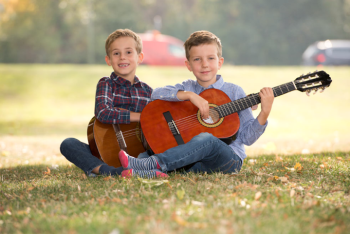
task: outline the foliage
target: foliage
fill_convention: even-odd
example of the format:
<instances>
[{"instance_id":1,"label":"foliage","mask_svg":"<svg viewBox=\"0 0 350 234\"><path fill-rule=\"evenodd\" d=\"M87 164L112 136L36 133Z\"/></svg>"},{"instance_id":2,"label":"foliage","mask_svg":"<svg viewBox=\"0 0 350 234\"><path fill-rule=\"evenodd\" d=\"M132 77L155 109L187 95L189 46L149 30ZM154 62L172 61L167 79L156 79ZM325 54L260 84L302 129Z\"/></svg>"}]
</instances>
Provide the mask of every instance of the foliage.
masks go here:
<instances>
[{"instance_id":1,"label":"foliage","mask_svg":"<svg viewBox=\"0 0 350 234\"><path fill-rule=\"evenodd\" d=\"M227 63L254 65L294 65L299 64L301 55L307 46L317 40L334 39L350 39L350 0L297 0L293 1L283 0L260 0L256 1L230 0L181 0L176 2L169 0L106 0L102 1L90 0L62 0L58 1L34 0L1 0L0 5L0 62L7 63L103 63L104 51L104 41L109 34L119 28L129 28L137 32L142 32L156 28L167 34L186 40L191 33L197 30L210 30L220 37L224 46L224 56ZM162 26L155 25L153 19L158 16L162 18Z\"/></svg>"},{"instance_id":2,"label":"foliage","mask_svg":"<svg viewBox=\"0 0 350 234\"><path fill-rule=\"evenodd\" d=\"M87 178L80 169L69 165L63 165L52 167L42 164L24 166L20 165L7 168L0 168L0 233L7 233L134 233L192 233L199 228L201 233L344 233L350 228L350 182L349 178L350 162L349 153L338 152L285 157L276 155L264 156L254 159L247 159L241 171L236 174L191 174L171 173L167 180L155 179L124 179L117 177L109 177Z\"/></svg>"}]
</instances>

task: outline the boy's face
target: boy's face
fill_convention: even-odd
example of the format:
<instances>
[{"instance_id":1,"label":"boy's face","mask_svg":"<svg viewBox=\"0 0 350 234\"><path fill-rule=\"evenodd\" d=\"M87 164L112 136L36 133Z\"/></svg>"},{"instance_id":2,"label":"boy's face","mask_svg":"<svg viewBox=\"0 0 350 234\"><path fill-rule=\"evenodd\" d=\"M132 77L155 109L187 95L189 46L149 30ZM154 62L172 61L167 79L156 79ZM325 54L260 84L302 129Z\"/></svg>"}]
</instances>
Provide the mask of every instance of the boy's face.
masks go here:
<instances>
[{"instance_id":1,"label":"boy's face","mask_svg":"<svg viewBox=\"0 0 350 234\"><path fill-rule=\"evenodd\" d=\"M105 56L105 60L108 65L113 67L115 74L123 78L129 80L132 84L133 82L136 70L138 64L142 62L143 58L143 53L138 54L136 50L136 43L134 39L130 37L120 37L113 42L110 46L109 51L109 56Z\"/></svg>"},{"instance_id":2,"label":"boy's face","mask_svg":"<svg viewBox=\"0 0 350 234\"><path fill-rule=\"evenodd\" d=\"M221 67L224 61L223 57L219 58L216 44L212 43L210 44L203 44L198 46L194 46L190 48L189 55L189 60L185 62L188 69L193 72L198 82L201 86L206 87L216 82L216 76L217 72Z\"/></svg>"}]
</instances>

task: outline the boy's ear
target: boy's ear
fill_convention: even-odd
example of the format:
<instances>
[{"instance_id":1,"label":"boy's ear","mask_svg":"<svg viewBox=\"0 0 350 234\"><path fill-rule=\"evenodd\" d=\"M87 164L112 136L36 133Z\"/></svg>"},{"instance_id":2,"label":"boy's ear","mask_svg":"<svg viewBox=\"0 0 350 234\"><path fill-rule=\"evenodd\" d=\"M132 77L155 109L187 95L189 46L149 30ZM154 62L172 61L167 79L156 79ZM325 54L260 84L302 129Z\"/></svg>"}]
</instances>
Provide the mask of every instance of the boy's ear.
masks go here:
<instances>
[{"instance_id":1,"label":"boy's ear","mask_svg":"<svg viewBox=\"0 0 350 234\"><path fill-rule=\"evenodd\" d=\"M222 57L220 57L219 60L219 64L218 69L220 69L224 62L224 58Z\"/></svg>"},{"instance_id":2,"label":"boy's ear","mask_svg":"<svg viewBox=\"0 0 350 234\"><path fill-rule=\"evenodd\" d=\"M108 66L111 66L110 60L108 55L106 55L105 58L105 60Z\"/></svg>"},{"instance_id":3,"label":"boy's ear","mask_svg":"<svg viewBox=\"0 0 350 234\"><path fill-rule=\"evenodd\" d=\"M142 63L142 62L144 58L144 54L142 51L138 56L138 64Z\"/></svg>"},{"instance_id":4,"label":"boy's ear","mask_svg":"<svg viewBox=\"0 0 350 234\"><path fill-rule=\"evenodd\" d=\"M189 71L192 72L192 69L188 60L185 60L185 64Z\"/></svg>"}]
</instances>

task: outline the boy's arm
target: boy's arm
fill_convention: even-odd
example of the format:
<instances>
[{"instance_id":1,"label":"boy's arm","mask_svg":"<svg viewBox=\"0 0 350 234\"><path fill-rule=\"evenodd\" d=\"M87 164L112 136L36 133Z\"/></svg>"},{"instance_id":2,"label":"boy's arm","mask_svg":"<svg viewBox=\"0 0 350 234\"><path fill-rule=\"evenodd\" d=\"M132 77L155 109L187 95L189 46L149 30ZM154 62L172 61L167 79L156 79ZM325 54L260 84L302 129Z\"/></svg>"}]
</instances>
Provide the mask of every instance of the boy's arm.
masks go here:
<instances>
[{"instance_id":1,"label":"boy's arm","mask_svg":"<svg viewBox=\"0 0 350 234\"><path fill-rule=\"evenodd\" d=\"M238 112L240 120L240 127L238 132L237 137L233 144L239 145L241 144L248 145L252 145L264 132L266 128L267 124L267 119L269 115L272 108L272 104L274 99L274 96L271 88L263 88L259 94L261 98L261 111L256 119L254 117L251 108L246 109ZM234 99L242 98L246 96L242 88L238 88L240 89L235 90L236 95Z\"/></svg>"},{"instance_id":2,"label":"boy's arm","mask_svg":"<svg viewBox=\"0 0 350 234\"><path fill-rule=\"evenodd\" d=\"M138 118L136 113L132 113L128 110L118 108L113 106L113 101L114 99L112 85L110 82L109 78L105 77L98 82L96 91L95 106L95 115L97 119L103 123L108 124L129 124L132 117L134 121Z\"/></svg>"},{"instance_id":3,"label":"boy's arm","mask_svg":"<svg viewBox=\"0 0 350 234\"><path fill-rule=\"evenodd\" d=\"M172 101L182 101L187 100L191 101L194 105L198 107L201 113L203 118L205 119L209 117L209 107L208 102L197 94L196 94L194 86L195 81L191 80L186 80L188 81L185 81L181 84L177 84L174 86L167 86L155 89L152 94L152 100L161 99L159 100Z\"/></svg>"},{"instance_id":4,"label":"boy's arm","mask_svg":"<svg viewBox=\"0 0 350 234\"><path fill-rule=\"evenodd\" d=\"M201 115L202 118L205 119L209 118L209 105L208 101L203 98L197 94L193 92L187 91L178 91L177 94L177 98L180 100L188 100L192 102L195 106L197 106L200 111Z\"/></svg>"}]
</instances>

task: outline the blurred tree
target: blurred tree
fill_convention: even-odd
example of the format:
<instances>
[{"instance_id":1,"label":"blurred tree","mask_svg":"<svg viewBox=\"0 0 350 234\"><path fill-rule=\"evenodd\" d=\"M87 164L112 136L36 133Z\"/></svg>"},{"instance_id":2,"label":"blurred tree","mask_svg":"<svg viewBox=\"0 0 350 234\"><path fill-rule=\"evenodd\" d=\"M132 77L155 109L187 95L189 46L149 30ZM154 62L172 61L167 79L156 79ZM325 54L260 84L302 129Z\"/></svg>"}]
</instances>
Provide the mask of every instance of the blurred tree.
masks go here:
<instances>
[{"instance_id":1,"label":"blurred tree","mask_svg":"<svg viewBox=\"0 0 350 234\"><path fill-rule=\"evenodd\" d=\"M219 36L223 44L223 53L226 63L250 65L299 65L301 55L307 46L317 40L334 39L350 39L350 0L296 0L292 1L284 0L179 0L175 2L171 0L106 0L102 1L90 0L0 0L0 62L7 63L104 63L105 52L104 47L105 40L110 33L119 28L129 28L136 32L143 32L161 27L162 33L174 36L184 41L193 32L199 30L209 30ZM158 21L156 26L154 21L155 16Z\"/></svg>"}]
</instances>

